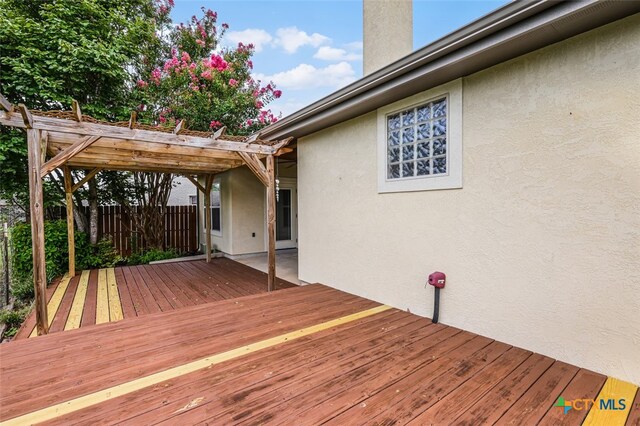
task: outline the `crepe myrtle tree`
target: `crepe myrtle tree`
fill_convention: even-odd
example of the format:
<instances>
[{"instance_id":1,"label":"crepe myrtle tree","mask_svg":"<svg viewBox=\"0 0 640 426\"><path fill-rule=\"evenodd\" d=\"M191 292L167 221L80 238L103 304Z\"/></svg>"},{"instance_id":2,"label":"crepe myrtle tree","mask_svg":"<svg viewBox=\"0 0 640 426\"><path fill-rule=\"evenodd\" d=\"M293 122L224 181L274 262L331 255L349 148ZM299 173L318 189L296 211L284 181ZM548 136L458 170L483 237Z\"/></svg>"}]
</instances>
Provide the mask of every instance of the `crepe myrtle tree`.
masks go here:
<instances>
[{"instance_id":1,"label":"crepe myrtle tree","mask_svg":"<svg viewBox=\"0 0 640 426\"><path fill-rule=\"evenodd\" d=\"M181 120L185 119L185 128L202 131L214 131L225 126L229 134L247 135L279 119L265 106L283 94L270 82L265 85L251 77L253 45L238 44L235 48L221 47L220 41L229 27L225 22L219 26L217 13L203 8L201 17L193 16L190 22L171 27L159 37L171 43L160 54L146 58L147 73L138 79L132 94L137 103L139 121L162 127L173 127ZM148 246L163 248L164 224L163 218L173 181L173 175L137 172L126 174L126 179L121 179L122 173L105 175L107 185L111 190L115 201L122 205L131 217L137 217L134 223L138 231L143 235ZM160 3L159 14L168 15L173 3Z\"/></svg>"},{"instance_id":2,"label":"crepe myrtle tree","mask_svg":"<svg viewBox=\"0 0 640 426\"><path fill-rule=\"evenodd\" d=\"M175 126L179 120L185 119L187 128L200 131L215 130L225 125L229 134L242 135L254 132L278 119L266 106L283 93L271 83L264 85L259 81L254 80L251 75L254 46L240 43L234 48L220 48L220 41L228 27L227 23L217 26L217 13L203 9L203 18L193 16L189 25L181 24L174 28L169 38L172 42L169 56L162 65L151 70L148 76L137 81L136 90L140 114L145 121L162 126Z\"/></svg>"}]
</instances>

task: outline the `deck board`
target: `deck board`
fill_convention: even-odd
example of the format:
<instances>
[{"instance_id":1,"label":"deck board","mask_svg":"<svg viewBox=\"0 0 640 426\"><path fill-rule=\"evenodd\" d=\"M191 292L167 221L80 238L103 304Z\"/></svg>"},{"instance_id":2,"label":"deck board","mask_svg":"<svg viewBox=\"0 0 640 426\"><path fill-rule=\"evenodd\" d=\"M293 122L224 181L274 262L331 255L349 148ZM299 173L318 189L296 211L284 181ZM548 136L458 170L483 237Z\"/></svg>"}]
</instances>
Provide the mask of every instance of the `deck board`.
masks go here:
<instances>
[{"instance_id":1,"label":"deck board","mask_svg":"<svg viewBox=\"0 0 640 426\"><path fill-rule=\"evenodd\" d=\"M51 332L58 332L67 329L90 326L101 323L183 308L189 306L247 296L266 292L266 275L254 269L225 258L217 258L210 265L203 261L195 261L111 268L84 272L87 279L82 279L82 272L71 279L67 285L62 280L64 291L56 293L58 281L54 282L47 290L47 299L51 301L49 309L53 314L50 319ZM35 332L35 315L31 314L18 332L14 340L37 336ZM276 289L291 288L293 284L278 278ZM111 285L115 279L115 287Z\"/></svg>"},{"instance_id":2,"label":"deck board","mask_svg":"<svg viewBox=\"0 0 640 426\"><path fill-rule=\"evenodd\" d=\"M318 284L187 306L36 338L19 340L0 345L0 422L90 395L91 405L51 419L46 424L262 424L334 425L355 424L536 424L578 424L585 418L553 406L559 395L569 398L596 398L607 377L475 334L394 309L322 328L289 342L284 337L381 306L377 303ZM138 279L162 279L164 286L158 287L166 301L178 291L177 276L184 266L151 265L139 268ZM224 285L238 275L216 271L217 281L201 275L198 286ZM112 398L103 390L126 389L132 383L152 383L147 386ZM206 368L180 370L208 358L221 360ZM637 423L640 407L635 403L628 418L629 425ZM147 381L152 374L165 374L168 380ZM237 348L257 346L246 354ZM202 272L202 264L188 275ZM271 346L259 346L268 341L275 341ZM115 276L127 276L116 269ZM224 362L227 353L235 354Z\"/></svg>"}]
</instances>

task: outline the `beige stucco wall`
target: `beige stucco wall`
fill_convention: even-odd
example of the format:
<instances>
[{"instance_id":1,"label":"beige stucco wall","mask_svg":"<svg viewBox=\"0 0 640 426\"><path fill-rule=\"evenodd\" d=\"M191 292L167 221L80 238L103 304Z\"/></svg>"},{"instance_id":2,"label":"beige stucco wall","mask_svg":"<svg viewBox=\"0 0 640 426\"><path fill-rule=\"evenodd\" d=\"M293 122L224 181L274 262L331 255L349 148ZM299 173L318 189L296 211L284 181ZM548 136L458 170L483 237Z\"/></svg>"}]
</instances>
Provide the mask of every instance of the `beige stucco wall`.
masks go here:
<instances>
[{"instance_id":1,"label":"beige stucco wall","mask_svg":"<svg viewBox=\"0 0 640 426\"><path fill-rule=\"evenodd\" d=\"M636 383L640 383L640 16L634 16L475 74L463 79L463 189L383 194L377 193L376 166L376 112L371 113L301 139L298 145L299 231L299 275L305 282L320 282L425 316L432 316L433 288L425 288L426 276L435 269L447 273L447 286L442 293L440 321Z\"/></svg>"},{"instance_id":2,"label":"beige stucco wall","mask_svg":"<svg viewBox=\"0 0 640 426\"><path fill-rule=\"evenodd\" d=\"M240 167L218 175L221 185L222 229L222 235L212 234L212 245L219 251L232 255L237 255L262 252L266 251L266 231L265 224L266 194L264 186L252 173L247 167ZM297 167L278 167L279 176L295 178L297 173ZM204 246L205 236L203 218L201 214L201 242ZM200 197L200 211L202 211L202 197ZM251 235L255 232L255 237Z\"/></svg>"}]
</instances>

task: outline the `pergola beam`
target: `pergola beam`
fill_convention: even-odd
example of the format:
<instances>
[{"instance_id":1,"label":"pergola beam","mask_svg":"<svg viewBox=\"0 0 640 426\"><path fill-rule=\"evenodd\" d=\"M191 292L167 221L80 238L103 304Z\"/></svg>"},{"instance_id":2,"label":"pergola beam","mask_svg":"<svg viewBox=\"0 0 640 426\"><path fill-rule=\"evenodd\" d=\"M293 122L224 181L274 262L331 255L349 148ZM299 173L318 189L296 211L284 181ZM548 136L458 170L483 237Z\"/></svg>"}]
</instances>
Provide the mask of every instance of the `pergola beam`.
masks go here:
<instances>
[{"instance_id":1,"label":"pergola beam","mask_svg":"<svg viewBox=\"0 0 640 426\"><path fill-rule=\"evenodd\" d=\"M81 121L82 123L82 114L81 109L79 104L76 100L72 100L72 112L73 110L75 120L80 123Z\"/></svg>"},{"instance_id":2,"label":"pergola beam","mask_svg":"<svg viewBox=\"0 0 640 426\"><path fill-rule=\"evenodd\" d=\"M275 252L276 242L276 229L275 225L276 217L276 193L274 167L274 155L268 155L266 161L266 170L268 178L267 193L267 222L268 244L268 292L275 290L276 272L276 256Z\"/></svg>"},{"instance_id":3,"label":"pergola beam","mask_svg":"<svg viewBox=\"0 0 640 426\"><path fill-rule=\"evenodd\" d=\"M71 191L72 193L76 191L83 186L92 178L99 172L103 169L97 167L87 172L87 173L84 178L72 186Z\"/></svg>"},{"instance_id":4,"label":"pergola beam","mask_svg":"<svg viewBox=\"0 0 640 426\"><path fill-rule=\"evenodd\" d=\"M23 127L27 129L32 129L34 125L33 118L32 114L24 104L19 104L18 107L24 126L20 126L18 127ZM7 114L12 114L11 112L7 112Z\"/></svg>"},{"instance_id":5,"label":"pergola beam","mask_svg":"<svg viewBox=\"0 0 640 426\"><path fill-rule=\"evenodd\" d=\"M73 179L71 173L71 169L67 166L63 166L64 178L64 186L65 190L67 223L68 241L68 269L69 277L75 277L75 243L74 230L73 201L72 197L74 185L73 184Z\"/></svg>"},{"instance_id":6,"label":"pergola beam","mask_svg":"<svg viewBox=\"0 0 640 426\"><path fill-rule=\"evenodd\" d=\"M185 175L185 176L198 190L204 194L205 190L205 188L195 179L191 176L189 175Z\"/></svg>"},{"instance_id":7,"label":"pergola beam","mask_svg":"<svg viewBox=\"0 0 640 426\"><path fill-rule=\"evenodd\" d=\"M84 136L95 136L144 142L154 142L166 144L217 149L222 151L243 152L262 154L274 154L277 150L276 145L250 144L243 142L188 135L178 135L160 131L137 129L132 129L128 127L114 126L106 124L85 122L79 123L75 121L52 117L36 115L29 118L25 117L25 112L32 116L25 107L20 114L7 111L0 111L0 124L14 127L27 128L31 127L35 129L61 133L69 133Z\"/></svg>"},{"instance_id":8,"label":"pergola beam","mask_svg":"<svg viewBox=\"0 0 640 426\"><path fill-rule=\"evenodd\" d=\"M47 281L46 274L44 227L43 184L41 174L41 148L40 141L41 135L39 130L31 129L27 129L27 136L30 203L30 215L32 238L33 270L33 277L35 296L36 326L38 335L48 334L48 329L46 290Z\"/></svg>"},{"instance_id":9,"label":"pergola beam","mask_svg":"<svg viewBox=\"0 0 640 426\"><path fill-rule=\"evenodd\" d=\"M239 153L245 163L254 174L266 187L267 207L267 226L268 248L268 292L275 290L276 271L275 250L276 235L275 224L276 197L275 192L274 155L267 155L266 160L266 167L255 154Z\"/></svg>"},{"instance_id":10,"label":"pergola beam","mask_svg":"<svg viewBox=\"0 0 640 426\"><path fill-rule=\"evenodd\" d=\"M13 110L13 106L1 93L0 95L0 108L5 111L9 111L9 112Z\"/></svg>"},{"instance_id":11,"label":"pergola beam","mask_svg":"<svg viewBox=\"0 0 640 426\"><path fill-rule=\"evenodd\" d=\"M81 152L99 139L99 136L89 136L78 141L68 148L58 154L43 165L41 173L43 177L45 176L53 170L59 167Z\"/></svg>"},{"instance_id":12,"label":"pergola beam","mask_svg":"<svg viewBox=\"0 0 640 426\"><path fill-rule=\"evenodd\" d=\"M256 155L244 153L238 153L246 165L265 186L269 186L269 179L267 170L261 161L257 157Z\"/></svg>"}]
</instances>

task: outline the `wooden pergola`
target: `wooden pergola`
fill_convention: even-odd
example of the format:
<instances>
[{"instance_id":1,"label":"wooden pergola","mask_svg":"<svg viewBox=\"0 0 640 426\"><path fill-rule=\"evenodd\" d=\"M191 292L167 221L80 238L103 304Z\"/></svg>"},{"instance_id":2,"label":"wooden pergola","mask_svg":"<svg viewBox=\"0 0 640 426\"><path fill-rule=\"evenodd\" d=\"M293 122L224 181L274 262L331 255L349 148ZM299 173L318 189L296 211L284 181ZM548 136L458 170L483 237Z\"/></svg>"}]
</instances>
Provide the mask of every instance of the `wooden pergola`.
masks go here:
<instances>
[{"instance_id":1,"label":"wooden pergola","mask_svg":"<svg viewBox=\"0 0 640 426\"><path fill-rule=\"evenodd\" d=\"M268 290L273 291L275 282L275 192L274 157L290 151L286 146L292 140L267 141L259 138L259 133L248 137L225 135L225 128L212 133L186 130L182 121L172 129L136 123L136 113L132 112L129 122L103 122L82 114L79 104L73 101L72 111L31 111L22 104L14 106L0 94L0 124L25 129L27 134L31 223L32 233L33 263L37 330L39 335L48 333L44 233L43 178L58 167L64 171L64 183L66 195L69 256L69 276L75 276L74 226L72 194L101 170L115 170L172 173L186 176L204 193L204 205L210 205L210 194L215 174L246 165L267 188ZM211 216L205 215L207 263L211 261ZM71 169L81 169L89 171L81 181L73 182ZM203 186L199 181L199 177L205 182Z\"/></svg>"}]
</instances>

